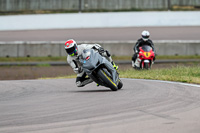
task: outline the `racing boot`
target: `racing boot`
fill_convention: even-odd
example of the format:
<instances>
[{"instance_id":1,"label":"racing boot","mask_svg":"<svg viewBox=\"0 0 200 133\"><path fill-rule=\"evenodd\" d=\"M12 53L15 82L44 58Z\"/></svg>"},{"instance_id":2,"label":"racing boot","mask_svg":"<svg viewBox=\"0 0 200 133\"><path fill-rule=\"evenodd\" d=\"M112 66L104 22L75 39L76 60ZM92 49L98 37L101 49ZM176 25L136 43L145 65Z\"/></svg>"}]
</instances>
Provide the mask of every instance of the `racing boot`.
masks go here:
<instances>
[{"instance_id":1,"label":"racing boot","mask_svg":"<svg viewBox=\"0 0 200 133\"><path fill-rule=\"evenodd\" d=\"M116 70L118 70L118 67L114 62L113 60L111 63Z\"/></svg>"},{"instance_id":2,"label":"racing boot","mask_svg":"<svg viewBox=\"0 0 200 133\"><path fill-rule=\"evenodd\" d=\"M132 62L132 66L134 69L135 65L134 61L132 61Z\"/></svg>"}]
</instances>

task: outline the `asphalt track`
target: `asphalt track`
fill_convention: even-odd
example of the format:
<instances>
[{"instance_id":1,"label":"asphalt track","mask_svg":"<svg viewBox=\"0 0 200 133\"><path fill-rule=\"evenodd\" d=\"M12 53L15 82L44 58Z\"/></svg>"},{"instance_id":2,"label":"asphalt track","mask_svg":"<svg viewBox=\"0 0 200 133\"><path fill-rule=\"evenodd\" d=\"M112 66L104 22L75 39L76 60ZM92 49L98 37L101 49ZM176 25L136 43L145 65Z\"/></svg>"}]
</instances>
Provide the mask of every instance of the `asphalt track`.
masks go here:
<instances>
[{"instance_id":1,"label":"asphalt track","mask_svg":"<svg viewBox=\"0 0 200 133\"><path fill-rule=\"evenodd\" d=\"M153 40L200 40L200 26L182 26L176 27L170 26L172 27L138 27L116 28L97 28L75 29L70 29L38 30L34 30L12 31L0 31L0 41L4 42L13 41L64 41L71 38L75 39L77 41L123 41L136 40L140 38L141 36L141 32L144 30L149 30L150 34L151 34L150 38Z\"/></svg>"},{"instance_id":2,"label":"asphalt track","mask_svg":"<svg viewBox=\"0 0 200 133\"><path fill-rule=\"evenodd\" d=\"M3 133L134 133L199 133L200 129L200 85L191 85L172 82L166 82L150 80L122 79L124 86L121 90L114 92L104 87L97 87L94 82L82 88L75 87L74 79L48 79L46 80L24 80L0 81L0 132Z\"/></svg>"},{"instance_id":3,"label":"asphalt track","mask_svg":"<svg viewBox=\"0 0 200 133\"><path fill-rule=\"evenodd\" d=\"M47 80L20 80L0 81L0 132L3 133L114 133L175 133L199 133L200 129L200 86L148 80L140 80L122 79L124 85L122 89L116 92L112 92L108 88L102 87L96 87L95 83L90 84L82 88L75 87L75 79L49 79ZM150 31L152 40L199 40L200 27L140 27L124 28L74 29L52 30L18 31L0 31L0 41L61 41L72 38L78 41L116 41L137 40L140 36L141 31L145 29Z\"/></svg>"}]
</instances>

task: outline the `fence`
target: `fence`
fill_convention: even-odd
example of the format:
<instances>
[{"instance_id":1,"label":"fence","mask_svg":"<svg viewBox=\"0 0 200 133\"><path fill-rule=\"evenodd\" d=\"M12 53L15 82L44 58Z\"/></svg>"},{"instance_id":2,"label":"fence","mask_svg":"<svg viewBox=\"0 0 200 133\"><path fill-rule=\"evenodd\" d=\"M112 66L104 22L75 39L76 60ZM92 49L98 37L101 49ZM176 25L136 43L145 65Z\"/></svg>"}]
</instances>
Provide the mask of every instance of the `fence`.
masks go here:
<instances>
[{"instance_id":1,"label":"fence","mask_svg":"<svg viewBox=\"0 0 200 133\"><path fill-rule=\"evenodd\" d=\"M25 11L48 10L72 10L76 11L80 10L84 11L89 10L121 10L140 9L144 9L142 10L149 9L167 9L174 5L183 6L200 6L200 0L0 0L0 11L3 12Z\"/></svg>"}]
</instances>

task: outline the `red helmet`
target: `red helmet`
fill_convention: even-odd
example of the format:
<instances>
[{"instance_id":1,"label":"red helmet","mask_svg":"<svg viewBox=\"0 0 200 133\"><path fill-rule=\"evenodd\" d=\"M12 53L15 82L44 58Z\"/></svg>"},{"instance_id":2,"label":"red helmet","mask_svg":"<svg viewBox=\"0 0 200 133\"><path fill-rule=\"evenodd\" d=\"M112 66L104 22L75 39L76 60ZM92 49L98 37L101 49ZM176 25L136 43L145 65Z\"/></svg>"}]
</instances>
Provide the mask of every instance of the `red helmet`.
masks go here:
<instances>
[{"instance_id":1,"label":"red helmet","mask_svg":"<svg viewBox=\"0 0 200 133\"><path fill-rule=\"evenodd\" d=\"M68 55L73 56L77 55L78 53L77 43L72 39L68 40L65 42L65 49L68 54Z\"/></svg>"}]
</instances>

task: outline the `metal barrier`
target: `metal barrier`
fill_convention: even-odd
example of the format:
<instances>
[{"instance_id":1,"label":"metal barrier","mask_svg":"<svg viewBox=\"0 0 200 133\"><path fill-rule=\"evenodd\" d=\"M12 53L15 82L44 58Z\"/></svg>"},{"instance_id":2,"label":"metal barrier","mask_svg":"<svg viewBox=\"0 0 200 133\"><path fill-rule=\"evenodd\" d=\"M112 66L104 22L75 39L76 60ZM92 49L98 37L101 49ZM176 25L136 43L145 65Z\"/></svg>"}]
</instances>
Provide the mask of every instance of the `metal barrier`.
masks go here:
<instances>
[{"instance_id":1,"label":"metal barrier","mask_svg":"<svg viewBox=\"0 0 200 133\"><path fill-rule=\"evenodd\" d=\"M45 57L49 56L53 57L66 56L66 53L64 49L64 43L66 42L0 42L0 57ZM154 41L155 46L157 54L160 55L200 55L200 50L199 52L200 46L200 41ZM106 41L102 42L78 42L78 44L84 43L88 43L93 44L91 43L96 43L100 44L103 48L109 50L112 55L119 56L129 56L133 54L133 46L135 45L136 41L123 42L115 41Z\"/></svg>"}]
</instances>

